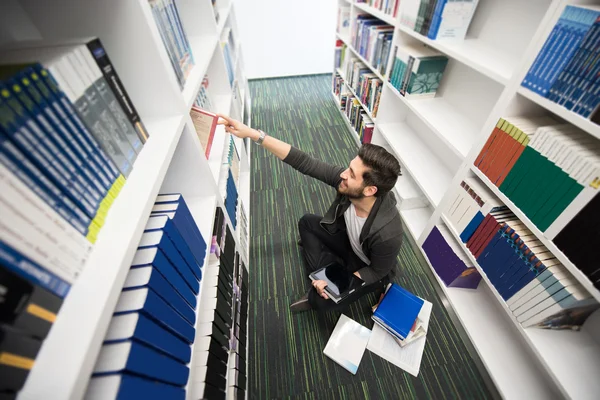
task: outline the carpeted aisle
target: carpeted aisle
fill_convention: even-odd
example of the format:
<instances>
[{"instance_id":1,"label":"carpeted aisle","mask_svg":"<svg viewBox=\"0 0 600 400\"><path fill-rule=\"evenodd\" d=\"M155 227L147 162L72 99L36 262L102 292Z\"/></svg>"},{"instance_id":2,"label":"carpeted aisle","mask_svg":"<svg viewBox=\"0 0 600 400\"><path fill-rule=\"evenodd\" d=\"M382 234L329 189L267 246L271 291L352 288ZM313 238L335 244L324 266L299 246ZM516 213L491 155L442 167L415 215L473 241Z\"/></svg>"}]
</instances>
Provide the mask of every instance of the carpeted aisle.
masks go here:
<instances>
[{"instance_id":1,"label":"carpeted aisle","mask_svg":"<svg viewBox=\"0 0 600 400\"><path fill-rule=\"evenodd\" d=\"M433 303L433 313L419 376L414 377L366 350L355 377L322 353L340 313L320 314L313 312L291 315L288 304L305 293L309 285L297 246L297 221L306 212L323 214L335 195L335 191L326 185L298 173L261 148L252 146L250 269L250 300L248 392L251 399L291 398L296 399L440 399L444 398L483 399L491 397L481 377L425 272L427 265L421 265L406 239L400 255L397 282L402 286ZM330 93L331 75L310 76L251 81L252 107L252 125L317 157L332 163L346 165L356 155L357 145L351 137ZM374 296L368 296L352 306L347 315L367 327L372 328L370 307L374 302Z\"/></svg>"}]
</instances>

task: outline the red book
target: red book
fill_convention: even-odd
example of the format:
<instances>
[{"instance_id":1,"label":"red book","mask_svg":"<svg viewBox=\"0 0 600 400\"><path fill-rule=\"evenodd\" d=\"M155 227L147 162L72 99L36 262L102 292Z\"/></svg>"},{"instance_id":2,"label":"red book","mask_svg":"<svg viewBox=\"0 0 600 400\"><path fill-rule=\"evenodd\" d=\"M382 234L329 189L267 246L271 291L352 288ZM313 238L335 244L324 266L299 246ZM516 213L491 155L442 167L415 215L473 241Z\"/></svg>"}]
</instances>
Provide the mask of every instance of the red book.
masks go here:
<instances>
[{"instance_id":1,"label":"red book","mask_svg":"<svg viewBox=\"0 0 600 400\"><path fill-rule=\"evenodd\" d=\"M205 155L208 160L211 148L215 133L218 120L218 116L215 114L195 106L193 106L190 113L196 132L204 150L205 150Z\"/></svg>"},{"instance_id":2,"label":"red book","mask_svg":"<svg viewBox=\"0 0 600 400\"><path fill-rule=\"evenodd\" d=\"M481 169L480 165L490 150L492 144L500 131L499 126L503 125L502 124L503 120L501 119L493 130L483 147L475 161L474 164L477 168Z\"/></svg>"}]
</instances>

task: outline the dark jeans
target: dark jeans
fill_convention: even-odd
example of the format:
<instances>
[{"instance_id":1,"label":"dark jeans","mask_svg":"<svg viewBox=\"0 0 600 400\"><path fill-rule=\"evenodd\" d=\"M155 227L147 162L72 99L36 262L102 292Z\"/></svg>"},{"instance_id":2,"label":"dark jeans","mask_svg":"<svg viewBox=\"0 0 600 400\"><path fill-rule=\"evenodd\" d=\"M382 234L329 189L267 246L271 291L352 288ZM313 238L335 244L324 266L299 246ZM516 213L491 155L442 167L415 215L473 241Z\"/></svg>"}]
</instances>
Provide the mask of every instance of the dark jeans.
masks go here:
<instances>
[{"instance_id":1,"label":"dark jeans","mask_svg":"<svg viewBox=\"0 0 600 400\"><path fill-rule=\"evenodd\" d=\"M299 231L302 242L302 251L307 269L309 274L335 261L343 265L352 273L367 265L353 252L347 233L343 231L333 235L326 231L319 223L322 217L314 214L305 214L299 221ZM388 281L387 277L381 280L362 287L337 304L330 299L323 299L311 285L308 295L309 302L313 308L324 311L343 310L351 303L363 296L384 286Z\"/></svg>"}]
</instances>

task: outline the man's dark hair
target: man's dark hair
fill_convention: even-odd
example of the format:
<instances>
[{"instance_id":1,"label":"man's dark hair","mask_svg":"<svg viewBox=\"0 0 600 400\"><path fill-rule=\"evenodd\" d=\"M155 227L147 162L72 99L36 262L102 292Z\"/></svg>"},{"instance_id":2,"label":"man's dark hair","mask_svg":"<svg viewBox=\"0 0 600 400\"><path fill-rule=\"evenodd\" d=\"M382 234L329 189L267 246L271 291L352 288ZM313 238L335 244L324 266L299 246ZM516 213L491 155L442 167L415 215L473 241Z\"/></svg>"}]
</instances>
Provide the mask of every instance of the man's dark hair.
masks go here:
<instances>
[{"instance_id":1,"label":"man's dark hair","mask_svg":"<svg viewBox=\"0 0 600 400\"><path fill-rule=\"evenodd\" d=\"M375 194L375 197L379 197L390 191L396 184L398 176L401 175L401 168L399 162L395 157L382 147L374 144L363 144L359 150L358 155L364 164L368 169L363 174L364 186L376 186L378 190Z\"/></svg>"}]
</instances>

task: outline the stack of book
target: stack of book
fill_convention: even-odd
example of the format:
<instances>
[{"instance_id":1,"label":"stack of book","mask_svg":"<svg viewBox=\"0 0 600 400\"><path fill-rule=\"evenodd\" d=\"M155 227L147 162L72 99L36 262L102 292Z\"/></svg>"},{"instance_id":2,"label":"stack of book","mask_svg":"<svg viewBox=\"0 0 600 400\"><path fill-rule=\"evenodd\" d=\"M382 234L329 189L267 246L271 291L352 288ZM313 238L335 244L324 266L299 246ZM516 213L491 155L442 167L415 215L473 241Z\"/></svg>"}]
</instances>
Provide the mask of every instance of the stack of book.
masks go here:
<instances>
[{"instance_id":1,"label":"stack of book","mask_svg":"<svg viewBox=\"0 0 600 400\"><path fill-rule=\"evenodd\" d=\"M402 2L399 0L356 0L356 3L363 3L368 5L380 11L381 11L385 14L390 15L396 18L398 11L398 7Z\"/></svg>"},{"instance_id":2,"label":"stack of book","mask_svg":"<svg viewBox=\"0 0 600 400\"><path fill-rule=\"evenodd\" d=\"M217 115L202 108L195 105L190 109L190 116L194 125L195 130L199 139L207 159L209 159L213 141L215 135L218 119Z\"/></svg>"},{"instance_id":3,"label":"stack of book","mask_svg":"<svg viewBox=\"0 0 600 400\"><path fill-rule=\"evenodd\" d=\"M335 72L333 77L332 84L332 91L334 95L338 98L338 101L341 97L342 93L347 93L348 91L343 78L338 72Z\"/></svg>"},{"instance_id":4,"label":"stack of book","mask_svg":"<svg viewBox=\"0 0 600 400\"><path fill-rule=\"evenodd\" d=\"M448 58L440 53L424 45L416 44L412 45L407 45L395 46L393 54L393 62L388 80L399 92L402 96L409 97L415 96L422 97L434 97L439 86L445 69L448 62Z\"/></svg>"},{"instance_id":5,"label":"stack of book","mask_svg":"<svg viewBox=\"0 0 600 400\"><path fill-rule=\"evenodd\" d=\"M56 318L62 303L62 298L26 279L12 272L0 262L0 284L2 303L0 318L0 354L2 354L2 361L0 365L0 392L8 398L15 398L17 393L23 386L34 363L42 343L47 336Z\"/></svg>"},{"instance_id":6,"label":"stack of book","mask_svg":"<svg viewBox=\"0 0 600 400\"><path fill-rule=\"evenodd\" d=\"M465 37L479 0L403 0L400 6L400 23L410 29L432 39L461 40Z\"/></svg>"},{"instance_id":7,"label":"stack of book","mask_svg":"<svg viewBox=\"0 0 600 400\"><path fill-rule=\"evenodd\" d=\"M221 47L222 47L225 60L225 64L227 71L230 85L233 85L235 78L235 68L236 56L235 49L236 51L235 43L233 35L233 31L230 27L226 27L223 31L221 38Z\"/></svg>"},{"instance_id":8,"label":"stack of book","mask_svg":"<svg viewBox=\"0 0 600 400\"><path fill-rule=\"evenodd\" d=\"M466 178L461 184L448 209L444 212L454 229L460 234L461 242L466 243L483 220L490 212L504 210L508 209L489 189L478 180L474 178Z\"/></svg>"},{"instance_id":9,"label":"stack of book","mask_svg":"<svg viewBox=\"0 0 600 400\"><path fill-rule=\"evenodd\" d=\"M232 172L231 168L228 172L227 185L225 200L225 207L229 216L232 226L235 231L237 224L237 214L238 196L238 192Z\"/></svg>"},{"instance_id":10,"label":"stack of book","mask_svg":"<svg viewBox=\"0 0 600 400\"><path fill-rule=\"evenodd\" d=\"M229 357L233 357L232 367L229 372L228 382L229 384L228 391L234 393L233 397L230 392L229 398L237 398L241 399L245 398L246 382L246 362L248 310L249 306L248 281L249 277L247 269L238 252L236 251L235 258L234 273L233 320L231 336L231 345L232 353Z\"/></svg>"},{"instance_id":11,"label":"stack of book","mask_svg":"<svg viewBox=\"0 0 600 400\"><path fill-rule=\"evenodd\" d=\"M535 326L542 323L548 318L553 319L556 314L568 311L575 312L588 311L598 308L598 304L592 297L541 242L508 210L490 212L478 227L468 241L467 246L472 253L490 281L507 304L519 323L524 327ZM579 325L584 322L586 318L580 318Z\"/></svg>"},{"instance_id":12,"label":"stack of book","mask_svg":"<svg viewBox=\"0 0 600 400\"><path fill-rule=\"evenodd\" d=\"M358 14L352 27L351 42L355 49L362 57L366 59L375 70L381 70L385 72L394 29L393 27L374 17L369 14Z\"/></svg>"},{"instance_id":13,"label":"stack of book","mask_svg":"<svg viewBox=\"0 0 600 400\"><path fill-rule=\"evenodd\" d=\"M593 118L598 115L598 106L600 102L600 82L597 77L600 64L598 60L600 21L600 6L580 6L568 5L553 29L522 82L522 86L586 118Z\"/></svg>"},{"instance_id":14,"label":"stack of book","mask_svg":"<svg viewBox=\"0 0 600 400\"><path fill-rule=\"evenodd\" d=\"M542 231L547 238L554 239L558 247L583 271L597 284L598 278L598 269L593 256L593 245L598 239L598 233L592 222L597 220L599 196L597 196L599 185L600 151L595 143L597 139L578 130L570 125L560 125L550 118L501 118L473 164L481 171Z\"/></svg>"},{"instance_id":15,"label":"stack of book","mask_svg":"<svg viewBox=\"0 0 600 400\"><path fill-rule=\"evenodd\" d=\"M138 389L143 393L183 399L190 372L188 366L191 359L191 346L194 342L196 334L195 330L197 302L206 248L206 244L182 196L178 194L159 195L143 234L119 299L103 345L100 352L88 390L87 396L97 398L119 398Z\"/></svg>"},{"instance_id":16,"label":"stack of book","mask_svg":"<svg viewBox=\"0 0 600 400\"><path fill-rule=\"evenodd\" d=\"M447 287L451 287L473 289L477 289L481 280L481 276L461 247L453 238L445 225L434 226L422 246L422 247L430 262L439 277Z\"/></svg>"},{"instance_id":17,"label":"stack of book","mask_svg":"<svg viewBox=\"0 0 600 400\"><path fill-rule=\"evenodd\" d=\"M150 5L155 22L181 89L183 88L188 77L194 65L193 55L180 18L175 0L148 0Z\"/></svg>"},{"instance_id":18,"label":"stack of book","mask_svg":"<svg viewBox=\"0 0 600 400\"><path fill-rule=\"evenodd\" d=\"M427 332L429 319L431 312L431 303L427 302L411 293L394 282L388 287L386 292L378 304L374 307L374 312L372 319L381 327L390 334L399 345L403 347L413 342L422 337L426 336Z\"/></svg>"},{"instance_id":19,"label":"stack of book","mask_svg":"<svg viewBox=\"0 0 600 400\"><path fill-rule=\"evenodd\" d=\"M205 75L202 82L201 86L194 102L194 106L211 112L215 112L213 106L213 102L210 95L208 90L210 82L208 75Z\"/></svg>"},{"instance_id":20,"label":"stack of book","mask_svg":"<svg viewBox=\"0 0 600 400\"><path fill-rule=\"evenodd\" d=\"M351 8L349 4L341 4L338 8L337 22L336 31L339 35L345 38L349 36L350 32L350 22Z\"/></svg>"},{"instance_id":21,"label":"stack of book","mask_svg":"<svg viewBox=\"0 0 600 400\"><path fill-rule=\"evenodd\" d=\"M349 58L346 63L345 70L346 84L352 89L363 105L370 111L373 118L376 118L381 94L383 86L383 82L363 63L359 60L355 58Z\"/></svg>"}]
</instances>

